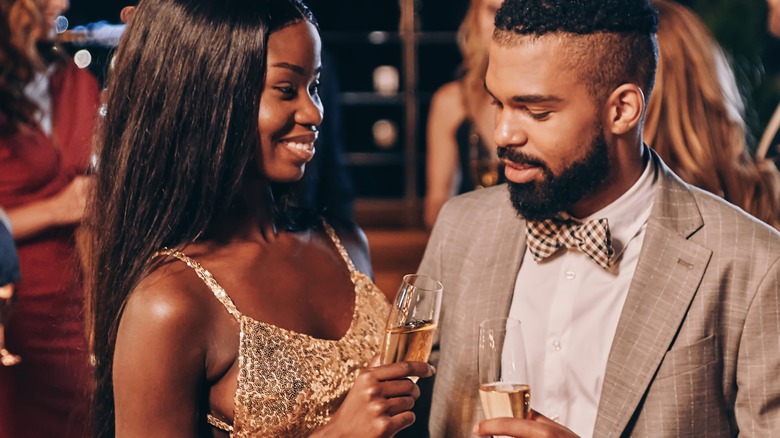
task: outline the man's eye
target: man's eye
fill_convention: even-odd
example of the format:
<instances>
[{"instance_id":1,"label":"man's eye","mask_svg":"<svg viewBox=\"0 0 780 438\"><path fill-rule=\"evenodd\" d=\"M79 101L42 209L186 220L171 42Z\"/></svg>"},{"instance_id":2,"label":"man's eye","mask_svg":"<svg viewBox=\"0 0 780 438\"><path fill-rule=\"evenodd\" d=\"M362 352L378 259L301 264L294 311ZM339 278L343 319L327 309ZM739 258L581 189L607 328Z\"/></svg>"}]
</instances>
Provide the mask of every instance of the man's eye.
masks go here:
<instances>
[{"instance_id":1,"label":"man's eye","mask_svg":"<svg viewBox=\"0 0 780 438\"><path fill-rule=\"evenodd\" d=\"M528 114L533 118L537 120L541 120L546 118L552 113L548 111L549 112L536 113L529 110L527 110Z\"/></svg>"}]
</instances>

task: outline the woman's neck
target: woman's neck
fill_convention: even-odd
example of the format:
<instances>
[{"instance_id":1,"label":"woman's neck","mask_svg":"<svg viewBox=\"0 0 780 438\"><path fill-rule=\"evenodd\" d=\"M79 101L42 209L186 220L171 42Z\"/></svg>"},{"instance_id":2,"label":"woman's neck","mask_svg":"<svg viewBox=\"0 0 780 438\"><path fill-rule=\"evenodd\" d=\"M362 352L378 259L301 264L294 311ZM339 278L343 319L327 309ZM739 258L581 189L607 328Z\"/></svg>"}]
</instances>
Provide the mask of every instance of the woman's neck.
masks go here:
<instances>
[{"instance_id":1,"label":"woman's neck","mask_svg":"<svg viewBox=\"0 0 780 438\"><path fill-rule=\"evenodd\" d=\"M268 241L274 239L277 233L277 228L274 217L274 198L270 185L267 181L247 178L242 189L237 195L230 209L224 212L216 222L212 236L215 240L226 241Z\"/></svg>"}]
</instances>

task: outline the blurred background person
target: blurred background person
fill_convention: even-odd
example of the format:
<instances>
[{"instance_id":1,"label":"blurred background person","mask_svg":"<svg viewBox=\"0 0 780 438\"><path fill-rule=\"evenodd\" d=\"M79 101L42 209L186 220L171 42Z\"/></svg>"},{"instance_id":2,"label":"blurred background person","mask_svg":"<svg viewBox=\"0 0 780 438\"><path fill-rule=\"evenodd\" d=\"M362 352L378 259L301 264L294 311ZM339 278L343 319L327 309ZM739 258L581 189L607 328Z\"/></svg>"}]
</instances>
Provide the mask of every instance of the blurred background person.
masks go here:
<instances>
[{"instance_id":1,"label":"blurred background person","mask_svg":"<svg viewBox=\"0 0 780 438\"><path fill-rule=\"evenodd\" d=\"M98 85L89 73L76 67L53 42L55 19L70 5L64 0L5 0L0 5L0 62L3 68L0 78L0 207L7 212L18 251L22 279L16 284L13 308L5 328L5 343L8 350L21 356L22 362L16 366L0 367L0 437L84 437L87 433L89 368L83 321L83 289L75 251L74 232L82 218L88 181L83 175L89 163L92 130L98 105Z\"/></svg>"},{"instance_id":2,"label":"blurred background person","mask_svg":"<svg viewBox=\"0 0 780 438\"><path fill-rule=\"evenodd\" d=\"M767 5L769 10L768 23L768 29L771 34L776 37L780 37L780 0L767 0Z\"/></svg>"},{"instance_id":3,"label":"blurred background person","mask_svg":"<svg viewBox=\"0 0 780 438\"><path fill-rule=\"evenodd\" d=\"M773 157L776 163L780 162L780 104L779 104L768 124L760 140L756 155L758 159L769 157ZM767 0L768 12L767 28L770 34L776 38L780 38L780 0Z\"/></svg>"},{"instance_id":4,"label":"blurred background person","mask_svg":"<svg viewBox=\"0 0 780 438\"><path fill-rule=\"evenodd\" d=\"M463 56L461 67L462 77L439 88L432 98L427 127L426 190L424 204L424 222L428 228L432 227L440 209L450 197L481 187L494 185L503 179L503 172L500 168L493 136L495 120L492 99L484 89L484 79L487 68L487 56L489 44L493 32L495 14L501 4L501 0L472 0L458 32L458 44Z\"/></svg>"},{"instance_id":5,"label":"blurred background person","mask_svg":"<svg viewBox=\"0 0 780 438\"><path fill-rule=\"evenodd\" d=\"M752 158L746 146L746 128L744 120L744 105L727 58L707 27L695 13L680 4L664 0L653 2L660 12L658 36L660 54L655 87L648 104L644 136L645 140L679 176L687 182L722 197L776 228L780 228L780 192L777 169L771 161Z\"/></svg>"},{"instance_id":6,"label":"blurred background person","mask_svg":"<svg viewBox=\"0 0 780 438\"><path fill-rule=\"evenodd\" d=\"M17 364L20 358L10 352L5 348L4 331L4 324L10 310L11 302L13 295L13 283L19 280L20 275L19 272L18 259L12 237L9 231L10 222L2 209L0 209L0 366L11 366Z\"/></svg>"}]
</instances>

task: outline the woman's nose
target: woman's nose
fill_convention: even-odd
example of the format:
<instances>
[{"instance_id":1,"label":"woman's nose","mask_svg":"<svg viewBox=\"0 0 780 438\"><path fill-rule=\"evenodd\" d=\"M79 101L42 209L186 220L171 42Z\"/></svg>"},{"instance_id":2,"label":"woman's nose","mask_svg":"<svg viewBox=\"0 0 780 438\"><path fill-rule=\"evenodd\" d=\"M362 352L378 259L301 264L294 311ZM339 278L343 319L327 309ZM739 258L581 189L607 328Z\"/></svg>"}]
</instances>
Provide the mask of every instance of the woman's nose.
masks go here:
<instances>
[{"instance_id":1,"label":"woman's nose","mask_svg":"<svg viewBox=\"0 0 780 438\"><path fill-rule=\"evenodd\" d=\"M301 109L295 112L295 122L301 125L318 126L322 123L324 115L323 112L323 107L317 95L307 97Z\"/></svg>"}]
</instances>

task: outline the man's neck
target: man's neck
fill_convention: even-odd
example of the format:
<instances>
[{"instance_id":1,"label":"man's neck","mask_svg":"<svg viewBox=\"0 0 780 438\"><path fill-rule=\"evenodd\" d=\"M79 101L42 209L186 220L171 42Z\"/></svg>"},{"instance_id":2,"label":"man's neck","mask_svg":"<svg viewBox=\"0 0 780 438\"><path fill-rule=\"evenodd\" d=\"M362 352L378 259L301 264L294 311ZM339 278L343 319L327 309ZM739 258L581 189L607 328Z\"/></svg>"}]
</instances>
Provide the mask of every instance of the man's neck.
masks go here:
<instances>
[{"instance_id":1,"label":"man's neck","mask_svg":"<svg viewBox=\"0 0 780 438\"><path fill-rule=\"evenodd\" d=\"M637 141L637 145L619 145L615 149L615 155L610 157L610 174L599 188L572 206L569 212L575 218L587 217L609 205L620 197L638 181L649 159L649 153L641 141Z\"/></svg>"}]
</instances>

